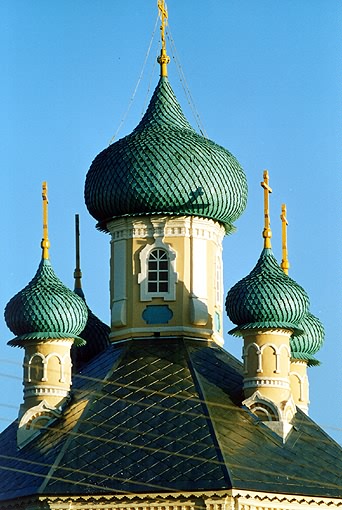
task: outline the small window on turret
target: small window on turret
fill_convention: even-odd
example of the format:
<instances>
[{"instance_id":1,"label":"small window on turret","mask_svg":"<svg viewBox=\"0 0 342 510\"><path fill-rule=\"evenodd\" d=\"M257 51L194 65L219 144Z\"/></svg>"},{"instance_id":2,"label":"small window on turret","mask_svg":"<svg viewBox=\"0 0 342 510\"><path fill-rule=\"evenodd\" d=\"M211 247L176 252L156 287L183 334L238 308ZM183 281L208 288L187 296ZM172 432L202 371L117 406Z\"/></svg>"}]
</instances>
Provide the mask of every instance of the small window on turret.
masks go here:
<instances>
[{"instance_id":1,"label":"small window on turret","mask_svg":"<svg viewBox=\"0 0 342 510\"><path fill-rule=\"evenodd\" d=\"M167 301L174 301L176 298L176 284L178 280L178 275L176 271L176 253L169 244L165 243L158 237L152 245L146 244L139 254L140 264L140 272L138 275L138 282L140 286L140 301L150 301L154 298L160 298Z\"/></svg>"},{"instance_id":2,"label":"small window on turret","mask_svg":"<svg viewBox=\"0 0 342 510\"><path fill-rule=\"evenodd\" d=\"M162 249L154 249L150 254L148 258L148 292L155 293L164 293L169 291L169 261L168 256L166 251Z\"/></svg>"}]
</instances>

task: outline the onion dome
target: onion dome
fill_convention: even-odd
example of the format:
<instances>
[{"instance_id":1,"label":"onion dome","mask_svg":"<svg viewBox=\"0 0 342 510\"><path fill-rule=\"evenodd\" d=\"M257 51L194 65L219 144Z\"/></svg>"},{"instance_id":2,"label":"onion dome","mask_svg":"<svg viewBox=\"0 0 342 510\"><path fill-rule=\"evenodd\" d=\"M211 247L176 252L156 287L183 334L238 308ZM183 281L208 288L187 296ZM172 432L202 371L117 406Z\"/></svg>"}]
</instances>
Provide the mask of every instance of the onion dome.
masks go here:
<instances>
[{"instance_id":1,"label":"onion dome","mask_svg":"<svg viewBox=\"0 0 342 510\"><path fill-rule=\"evenodd\" d=\"M88 318L84 329L80 332L80 336L85 340L86 344L81 347L82 348L72 346L71 350L71 354L73 366L76 371L108 347L110 344L109 336L110 332L110 327L104 323L87 307L88 313Z\"/></svg>"},{"instance_id":2,"label":"onion dome","mask_svg":"<svg viewBox=\"0 0 342 510\"><path fill-rule=\"evenodd\" d=\"M229 333L240 335L242 330L261 328L280 328L292 330L294 334L303 333L301 322L308 312L309 300L305 290L287 275L279 265L273 254L271 247L271 240L272 234L270 226L269 201L269 195L272 191L269 185L269 177L266 169L263 175L264 179L261 183L264 193L264 227L262 235L264 239L264 248L255 267L250 274L237 283L228 293L226 300L226 311L231 321L238 326Z\"/></svg>"},{"instance_id":3,"label":"onion dome","mask_svg":"<svg viewBox=\"0 0 342 510\"><path fill-rule=\"evenodd\" d=\"M247 182L244 172L235 157L224 148L198 134L187 121L166 76L161 76L146 112L141 121L131 134L110 145L95 158L87 174L85 185L85 201L90 214L99 222L98 227L106 231L106 223L113 218L124 216L163 214L170 215L192 215L209 218L221 222L228 232L233 229L232 223L241 215L245 208L247 196Z\"/></svg>"},{"instance_id":4,"label":"onion dome","mask_svg":"<svg viewBox=\"0 0 342 510\"><path fill-rule=\"evenodd\" d=\"M297 336L292 336L290 340L291 356L293 359L306 360L309 366L318 365L319 362L313 355L321 348L324 341L324 328L320 320L312 314L308 312L301 321L301 328L303 329L303 333Z\"/></svg>"},{"instance_id":5,"label":"onion dome","mask_svg":"<svg viewBox=\"0 0 342 510\"><path fill-rule=\"evenodd\" d=\"M238 335L241 330L260 328L283 328L292 330L297 333L302 331L301 323L307 312L309 304L309 299L303 288L282 271L270 248L264 248L256 265L249 275L244 278L231 288L226 299L226 311L231 321L238 326L229 333Z\"/></svg>"},{"instance_id":6,"label":"onion dome","mask_svg":"<svg viewBox=\"0 0 342 510\"><path fill-rule=\"evenodd\" d=\"M74 371L78 371L82 366L92 359L98 354L107 348L110 344L109 336L110 332L110 327L101 321L90 309L87 305L84 293L82 287L82 273L80 265L80 239L79 216L77 213L75 216L75 235L76 257L76 265L74 273L75 282L74 291L84 302L87 308L88 316L86 324L80 335L86 342L86 344L80 348L74 345L72 346L71 351L72 362Z\"/></svg>"},{"instance_id":7,"label":"onion dome","mask_svg":"<svg viewBox=\"0 0 342 510\"><path fill-rule=\"evenodd\" d=\"M28 340L45 340L63 338L73 338L75 343L81 345L85 343L83 339L78 337L79 333L84 329L87 319L87 308L83 300L63 284L56 275L49 260L49 250L47 208L48 203L46 182L44 182L42 191L43 205L43 238L41 243L42 251L42 259L34 277L28 285L10 300L5 309L5 320L9 329L17 336L7 344L15 346L22 346Z\"/></svg>"},{"instance_id":8,"label":"onion dome","mask_svg":"<svg viewBox=\"0 0 342 510\"><path fill-rule=\"evenodd\" d=\"M83 344L84 340L78 337L79 333L84 329L87 319L87 309L82 299L66 287L56 276L49 260L42 259L36 274L29 284L9 301L5 310L5 318L8 328L17 336L8 344L21 346L25 341L35 339L39 340L61 338L73 338L77 344Z\"/></svg>"}]
</instances>

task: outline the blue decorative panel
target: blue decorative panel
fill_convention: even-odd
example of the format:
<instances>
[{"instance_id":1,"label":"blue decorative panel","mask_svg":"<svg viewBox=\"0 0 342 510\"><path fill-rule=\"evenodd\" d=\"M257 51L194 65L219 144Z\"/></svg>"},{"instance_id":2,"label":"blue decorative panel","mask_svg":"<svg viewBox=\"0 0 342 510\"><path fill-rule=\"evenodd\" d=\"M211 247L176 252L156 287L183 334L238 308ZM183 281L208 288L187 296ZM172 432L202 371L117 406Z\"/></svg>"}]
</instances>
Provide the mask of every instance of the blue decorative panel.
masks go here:
<instances>
[{"instance_id":1,"label":"blue decorative panel","mask_svg":"<svg viewBox=\"0 0 342 510\"><path fill-rule=\"evenodd\" d=\"M173 313L171 309L166 305L148 305L144 310L142 314L142 319L148 324L167 324L172 317L173 317Z\"/></svg>"}]
</instances>

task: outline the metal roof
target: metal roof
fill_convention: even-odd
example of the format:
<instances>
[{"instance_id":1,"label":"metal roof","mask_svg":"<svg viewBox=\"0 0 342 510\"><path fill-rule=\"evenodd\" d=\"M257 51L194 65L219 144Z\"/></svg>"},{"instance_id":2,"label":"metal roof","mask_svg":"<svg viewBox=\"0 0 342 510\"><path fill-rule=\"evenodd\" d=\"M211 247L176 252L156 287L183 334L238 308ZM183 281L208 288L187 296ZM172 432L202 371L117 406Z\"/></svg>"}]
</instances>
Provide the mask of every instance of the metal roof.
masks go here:
<instances>
[{"instance_id":1,"label":"metal roof","mask_svg":"<svg viewBox=\"0 0 342 510\"><path fill-rule=\"evenodd\" d=\"M0 501L32 495L155 493L236 489L325 497L342 497L342 449L299 409L294 420L294 426L285 443L242 406L242 365L219 346L198 340L158 338L154 340L130 341L110 346L74 376L72 398L61 417L21 450L16 448L16 422L0 435Z\"/></svg>"}]
</instances>

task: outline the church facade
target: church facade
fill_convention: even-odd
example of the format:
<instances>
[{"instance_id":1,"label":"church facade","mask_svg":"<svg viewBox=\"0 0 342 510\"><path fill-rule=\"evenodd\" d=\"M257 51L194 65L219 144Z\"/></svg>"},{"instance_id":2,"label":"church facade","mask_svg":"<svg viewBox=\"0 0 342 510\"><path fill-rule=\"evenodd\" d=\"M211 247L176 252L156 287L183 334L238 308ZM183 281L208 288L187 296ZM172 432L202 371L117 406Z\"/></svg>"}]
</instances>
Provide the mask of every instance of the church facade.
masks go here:
<instances>
[{"instance_id":1,"label":"church facade","mask_svg":"<svg viewBox=\"0 0 342 510\"><path fill-rule=\"evenodd\" d=\"M161 29L160 78L144 116L132 133L107 147L93 160L85 180L85 201L90 214L96 219L98 228L110 235L110 285L111 325L103 324L91 311L82 290L80 266L75 269L75 290L68 289L57 277L50 262L47 214L47 184L43 184L43 233L41 262L33 279L7 303L5 321L14 336L8 344L22 348L24 397L17 420L0 434L0 509L35 510L45 509L114 510L282 510L342 508L342 448L308 417L309 404L307 366L319 364L315 356L324 339L324 327L310 310L308 293L287 274L286 250L281 264L276 260L271 247L269 174L265 172L261 183L264 197L263 248L253 270L223 295L222 241L246 207L248 181L238 161L228 150L197 133L185 118L168 78L165 36L167 13L164 1L159 2ZM242 338L242 364L223 348L223 313L237 326L230 333ZM285 209L282 223L286 232Z\"/></svg>"}]
</instances>

